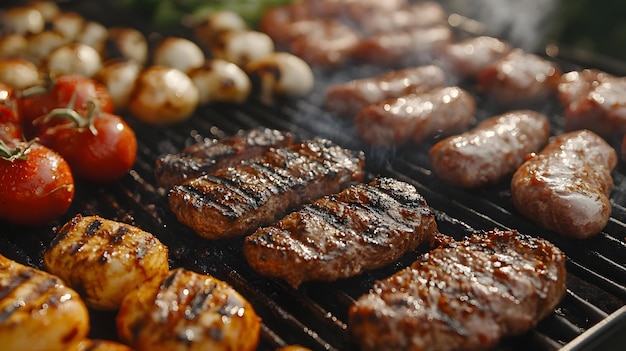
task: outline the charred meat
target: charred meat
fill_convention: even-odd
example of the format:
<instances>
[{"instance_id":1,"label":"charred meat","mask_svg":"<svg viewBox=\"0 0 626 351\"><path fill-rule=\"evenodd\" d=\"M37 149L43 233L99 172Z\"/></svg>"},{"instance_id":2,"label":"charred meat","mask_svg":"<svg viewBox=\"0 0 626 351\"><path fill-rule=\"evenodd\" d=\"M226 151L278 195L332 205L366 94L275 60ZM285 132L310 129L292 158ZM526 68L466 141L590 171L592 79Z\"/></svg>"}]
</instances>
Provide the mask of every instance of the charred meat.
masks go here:
<instances>
[{"instance_id":1,"label":"charred meat","mask_svg":"<svg viewBox=\"0 0 626 351\"><path fill-rule=\"evenodd\" d=\"M168 154L158 159L155 166L155 178L158 185L166 188L170 188L175 185L222 168L232 166L244 160L259 157L272 147L281 147L293 144L293 135L288 132L260 127L240 132L220 140L208 139L187 147L177 154Z\"/></svg>"},{"instance_id":2,"label":"charred meat","mask_svg":"<svg viewBox=\"0 0 626 351\"><path fill-rule=\"evenodd\" d=\"M422 243L430 241L437 230L434 215L423 198L411 184L389 178L378 178L367 184L356 184L337 194L326 196L286 216L272 226L261 228L244 240L244 254L248 262L255 270L264 275L283 279L296 289L303 281L332 281L357 275L367 270L380 267L393 262Z\"/></svg>"},{"instance_id":3,"label":"charred meat","mask_svg":"<svg viewBox=\"0 0 626 351\"><path fill-rule=\"evenodd\" d=\"M436 248L419 259L409 267L375 284L371 290L356 301L349 311L349 329L356 343L364 350L484 350L494 346L503 338L524 333L553 311L566 291L565 255L556 247L546 240L518 234L514 231L493 230Z\"/></svg>"},{"instance_id":4,"label":"charred meat","mask_svg":"<svg viewBox=\"0 0 626 351\"><path fill-rule=\"evenodd\" d=\"M316 138L287 147L272 149L259 159L241 163L194 179L184 184L175 186L169 193L169 204L179 221L194 229L199 236L213 239L242 236L256 230L259 226L271 224L292 209L326 195L338 192L363 178L364 153L345 149L326 139Z\"/></svg>"}]
</instances>

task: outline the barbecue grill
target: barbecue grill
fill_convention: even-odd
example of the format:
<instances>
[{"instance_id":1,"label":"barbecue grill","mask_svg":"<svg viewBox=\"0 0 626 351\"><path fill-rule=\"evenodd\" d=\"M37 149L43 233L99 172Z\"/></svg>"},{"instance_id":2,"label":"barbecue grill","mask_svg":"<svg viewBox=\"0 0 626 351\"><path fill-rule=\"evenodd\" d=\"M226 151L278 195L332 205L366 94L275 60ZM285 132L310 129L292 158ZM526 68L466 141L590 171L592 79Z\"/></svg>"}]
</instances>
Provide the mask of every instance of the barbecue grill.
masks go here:
<instances>
[{"instance_id":1,"label":"barbecue grill","mask_svg":"<svg viewBox=\"0 0 626 351\"><path fill-rule=\"evenodd\" d=\"M380 67L353 64L339 69L316 69L316 87L311 95L301 99L278 100L270 106L253 97L243 104L216 103L198 108L193 117L184 123L170 126L149 126L127 116L138 137L138 155L134 168L121 181L101 186L78 182L74 202L65 217L49 226L37 228L23 228L5 224L0 227L0 253L22 263L41 268L43 251L59 227L77 213L99 216L132 224L152 233L170 248L170 265L210 274L229 283L251 302L263 323L259 350L273 350L286 344L299 344L315 350L350 350L355 348L348 335L347 317L350 304L370 288L375 280L384 278L411 263L426 250L422 247L393 264L356 277L332 283L305 283L296 291L285 283L260 276L247 265L242 253L242 239L211 241L199 238L192 230L179 223L169 208L164 189L156 187L153 172L155 161L163 154L176 152L205 138L218 138L234 134L239 130L261 126L292 131L300 140L316 136L326 137L345 147L365 151L367 159L367 178L382 175L404 180L416 186L435 212L440 231L457 239L477 231L498 228L515 229L522 233L546 238L564 251L567 256L567 293L554 312L525 335L504 340L496 350L604 350L626 343L626 220L626 163L621 161L613 173L615 188L611 196L612 216L606 228L596 237L582 241L563 238L539 227L517 214L511 203L508 180L484 189L468 190L452 187L437 179L429 167L427 152L436 140L422 144L390 148L368 146L360 141L350 122L334 116L323 109L324 91L329 84L382 73ZM115 312L93 312L91 337L116 339ZM579 57L562 50L551 58L558 61L565 71L592 65L616 74L610 67L599 67L597 57ZM555 99L537 107L550 117L554 134L562 132L561 110ZM477 94L479 120L500 112ZM621 139L608 140L619 151ZM92 14L103 23L102 15ZM67 5L80 7L83 2Z\"/></svg>"}]
</instances>

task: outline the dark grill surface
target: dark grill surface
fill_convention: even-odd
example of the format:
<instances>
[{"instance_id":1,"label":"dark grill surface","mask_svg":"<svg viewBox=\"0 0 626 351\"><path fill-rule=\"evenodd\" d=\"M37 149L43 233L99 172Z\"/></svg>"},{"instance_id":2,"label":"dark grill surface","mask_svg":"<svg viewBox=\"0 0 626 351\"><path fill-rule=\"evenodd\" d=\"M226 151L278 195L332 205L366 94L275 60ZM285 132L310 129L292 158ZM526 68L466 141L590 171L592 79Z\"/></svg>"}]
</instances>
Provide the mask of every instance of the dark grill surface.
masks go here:
<instances>
[{"instance_id":1,"label":"dark grill surface","mask_svg":"<svg viewBox=\"0 0 626 351\"><path fill-rule=\"evenodd\" d=\"M608 327L589 335L582 333L600 323L608 321L624 330L624 312L609 317L626 304L626 164L621 160L614 173L615 188L611 196L613 214L605 230L596 237L582 241L565 239L544 230L518 215L511 204L508 180L481 190L464 190L442 183L431 173L426 153L433 142L391 149L370 147L360 142L349 121L341 120L322 110L325 87L332 83L379 73L379 68L355 65L336 70L318 71L316 92L304 99L279 101L274 105L265 105L253 98L244 105L216 104L200 108L189 121L179 125L164 127L148 126L128 117L139 138L138 159L132 171L119 182L104 186L78 183L75 201L66 216L49 228L20 228L5 224L0 225L0 253L20 262L41 268L43 251L52 238L56 229L76 213L93 214L136 225L154 234L169 247L171 267L183 267L213 275L230 283L251 302L263 320L262 339L258 350L272 350L285 344L300 344L315 350L349 350L354 348L347 334L347 312L352 302L367 291L376 279L383 278L413 262L422 251L409 254L393 265L349 279L333 283L305 283L297 292L284 283L265 278L253 272L242 257L242 239L211 241L199 239L193 231L180 224L169 209L164 190L155 187L153 168L157 158L164 153L175 152L204 138L217 138L260 125L292 131L301 139L317 136L328 137L342 146L366 151L368 178L378 174L407 181L415 185L436 212L439 230L458 239L475 231L502 228L516 229L523 233L546 238L562 249L568 257L567 294L554 313L527 334L503 341L497 350L556 350L575 340L568 347L578 348L606 340ZM93 312L92 336L115 339L114 312ZM553 100L538 108L551 117L555 135L561 132L560 109ZM482 119L499 112L476 95L479 106L478 118ZM573 57L559 60L565 72L576 67ZM609 141L619 150L619 139Z\"/></svg>"}]
</instances>

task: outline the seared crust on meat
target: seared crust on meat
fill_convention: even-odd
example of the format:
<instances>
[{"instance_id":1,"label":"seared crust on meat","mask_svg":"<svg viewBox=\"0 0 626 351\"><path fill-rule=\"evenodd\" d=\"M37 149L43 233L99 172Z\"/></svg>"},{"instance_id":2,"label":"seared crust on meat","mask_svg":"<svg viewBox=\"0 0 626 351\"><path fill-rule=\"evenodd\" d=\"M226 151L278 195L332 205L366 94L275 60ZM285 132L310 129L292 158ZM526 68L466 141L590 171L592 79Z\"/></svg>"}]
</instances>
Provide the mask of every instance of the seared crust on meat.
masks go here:
<instances>
[{"instance_id":1,"label":"seared crust on meat","mask_svg":"<svg viewBox=\"0 0 626 351\"><path fill-rule=\"evenodd\" d=\"M614 184L611 172L617 163L617 153L606 141L596 134L585 129L557 136L539 153L522 164L514 174L511 183L511 195L514 206L523 215L543 227L566 237L581 239L598 234L607 225L611 212L609 196Z\"/></svg>"},{"instance_id":2,"label":"seared crust on meat","mask_svg":"<svg viewBox=\"0 0 626 351\"><path fill-rule=\"evenodd\" d=\"M153 276L166 274L169 270L167 247L151 234L131 225L95 216L76 215L60 229L44 254L44 263L47 270L63 279L67 284L78 291L89 306L100 310L114 310L118 308L125 294Z\"/></svg>"},{"instance_id":3,"label":"seared crust on meat","mask_svg":"<svg viewBox=\"0 0 626 351\"><path fill-rule=\"evenodd\" d=\"M434 215L423 198L411 184L389 178L378 178L367 184L356 184L337 194L327 196L303 207L298 211L287 215L273 226L261 228L244 240L244 254L249 264L261 274L283 279L296 289L303 281L332 281L357 275L367 270L384 266L398 259L407 252L413 250L421 243L432 239L437 230Z\"/></svg>"},{"instance_id":4,"label":"seared crust on meat","mask_svg":"<svg viewBox=\"0 0 626 351\"><path fill-rule=\"evenodd\" d=\"M283 147L293 144L294 136L289 132L261 127L243 131L234 135L218 140L210 139L188 146L177 154L167 154L157 159L154 171L157 185L168 189L177 184L181 184L187 180L206 174L221 168L232 166L244 160L258 157L273 147Z\"/></svg>"},{"instance_id":5,"label":"seared crust on meat","mask_svg":"<svg viewBox=\"0 0 626 351\"><path fill-rule=\"evenodd\" d=\"M556 307L565 292L566 284L565 255L556 247L544 239L521 235L514 231L492 230L433 250L415 262L412 266L376 283L369 293L359 298L349 310L349 329L356 343L364 350L482 350L491 348L502 338L521 334L533 327Z\"/></svg>"},{"instance_id":6,"label":"seared crust on meat","mask_svg":"<svg viewBox=\"0 0 626 351\"><path fill-rule=\"evenodd\" d=\"M198 351L203 350L228 351L233 350L250 351L255 350L259 341L260 319L249 302L228 284L211 276L178 268L169 272L166 276L155 277L129 293L124 299L116 319L118 333L121 339L139 351Z\"/></svg>"},{"instance_id":7,"label":"seared crust on meat","mask_svg":"<svg viewBox=\"0 0 626 351\"><path fill-rule=\"evenodd\" d=\"M516 110L489 118L483 121L473 129L462 134L446 138L436 143L429 151L429 160L433 170L437 176L447 182L461 187L474 188L496 183L505 177L512 175L515 171L525 160L528 154L540 151L548 142L550 135L550 125L547 117L541 113L529 110Z\"/></svg>"},{"instance_id":8,"label":"seared crust on meat","mask_svg":"<svg viewBox=\"0 0 626 351\"><path fill-rule=\"evenodd\" d=\"M1 350L57 351L64 351L73 349L77 343L86 337L89 331L89 317L87 308L77 292L68 287L56 276L21 264L0 255L0 334Z\"/></svg>"},{"instance_id":9,"label":"seared crust on meat","mask_svg":"<svg viewBox=\"0 0 626 351\"><path fill-rule=\"evenodd\" d=\"M215 239L241 236L251 232L260 226L272 223L292 209L328 194L336 193L353 183L363 179L364 153L345 149L327 139L317 138L288 147L272 149L259 159L246 162L205 175L173 188L169 194L169 204L179 221L195 230L198 235L206 238Z\"/></svg>"}]
</instances>

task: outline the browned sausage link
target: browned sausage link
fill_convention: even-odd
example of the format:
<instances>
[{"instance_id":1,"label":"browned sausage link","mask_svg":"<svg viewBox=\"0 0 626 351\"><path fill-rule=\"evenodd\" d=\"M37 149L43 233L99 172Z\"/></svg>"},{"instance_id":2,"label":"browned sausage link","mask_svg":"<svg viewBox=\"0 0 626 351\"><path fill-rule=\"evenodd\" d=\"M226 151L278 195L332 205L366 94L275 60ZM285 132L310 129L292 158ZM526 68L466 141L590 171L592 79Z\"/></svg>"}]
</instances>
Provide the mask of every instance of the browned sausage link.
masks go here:
<instances>
[{"instance_id":1,"label":"browned sausage link","mask_svg":"<svg viewBox=\"0 0 626 351\"><path fill-rule=\"evenodd\" d=\"M358 46L354 49L353 56L358 61L375 64L387 67L399 67L424 64L431 62L439 57L443 49L453 41L454 36L450 27L446 25L435 25L437 26L411 28L406 30L389 32L370 36L361 41Z\"/></svg>"},{"instance_id":2,"label":"browned sausage link","mask_svg":"<svg viewBox=\"0 0 626 351\"><path fill-rule=\"evenodd\" d=\"M350 59L353 51L357 46L361 39L361 35L351 27L337 20L331 19L315 19L311 20L304 20L293 22L286 29L295 33L300 33L300 35L295 35L288 47L290 52L300 57L311 65L318 66L327 66L327 67L340 65Z\"/></svg>"},{"instance_id":3,"label":"browned sausage link","mask_svg":"<svg viewBox=\"0 0 626 351\"><path fill-rule=\"evenodd\" d=\"M561 73L559 66L555 63L536 55L524 51L520 49L514 49L508 54L479 72L477 78L479 90L496 103L504 106L519 107L539 102L556 93Z\"/></svg>"},{"instance_id":4,"label":"browned sausage link","mask_svg":"<svg viewBox=\"0 0 626 351\"><path fill-rule=\"evenodd\" d=\"M512 46L508 43L494 37L486 36L473 37L449 44L443 50L441 59L444 67L449 69L461 78L471 78L475 79L477 74L483 69L492 64L506 55L512 50Z\"/></svg>"},{"instance_id":5,"label":"browned sausage link","mask_svg":"<svg viewBox=\"0 0 626 351\"><path fill-rule=\"evenodd\" d=\"M514 231L494 230L434 249L415 262L412 266L376 283L369 293L359 298L349 310L349 329L360 350L486 350L497 344L504 337L522 334L533 327L556 307L566 291L565 255L555 246L543 239L520 235Z\"/></svg>"},{"instance_id":6,"label":"browned sausage link","mask_svg":"<svg viewBox=\"0 0 626 351\"><path fill-rule=\"evenodd\" d=\"M365 141L371 144L382 145L396 145L411 142L419 143L439 135L448 135L466 130L474 120L476 108L475 102L470 93L458 87L444 87L434 89L426 93L420 94L413 94L377 103L363 109L356 116L355 123L359 136Z\"/></svg>"},{"instance_id":7,"label":"browned sausage link","mask_svg":"<svg viewBox=\"0 0 626 351\"><path fill-rule=\"evenodd\" d=\"M325 105L326 109L342 117L353 118L359 110L374 103L412 93L422 93L434 88L444 86L446 79L446 75L442 69L433 65L428 65L392 71L378 76L353 80L345 83L332 85L327 89Z\"/></svg>"},{"instance_id":8,"label":"browned sausage link","mask_svg":"<svg viewBox=\"0 0 626 351\"><path fill-rule=\"evenodd\" d=\"M602 136L610 137L611 136L622 135L626 133L626 114L625 110L626 102L626 77L604 77L599 81L592 82L592 86L587 93L584 93L566 107L564 113L565 123L564 127L566 131L570 131L584 129L590 130Z\"/></svg>"},{"instance_id":9,"label":"browned sausage link","mask_svg":"<svg viewBox=\"0 0 626 351\"><path fill-rule=\"evenodd\" d=\"M472 130L459 135L449 137L438 142L429 150L429 158L432 169L438 177L449 183L466 188L474 188L496 183L506 176L511 176L524 161L527 154L540 151L547 143L550 136L550 126L547 117L540 113L529 110L518 110L509 112L484 120Z\"/></svg>"},{"instance_id":10,"label":"browned sausage link","mask_svg":"<svg viewBox=\"0 0 626 351\"><path fill-rule=\"evenodd\" d=\"M611 173L617 162L617 156L615 150L599 136L589 130L582 130L561 135L555 138L541 152L524 163L513 175L511 186L511 193L513 204L520 213L543 227L566 237L582 239L596 235L607 225L611 212L611 205L608 197L614 185Z\"/></svg>"}]
</instances>

